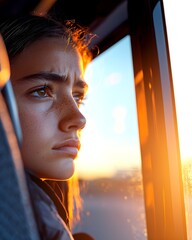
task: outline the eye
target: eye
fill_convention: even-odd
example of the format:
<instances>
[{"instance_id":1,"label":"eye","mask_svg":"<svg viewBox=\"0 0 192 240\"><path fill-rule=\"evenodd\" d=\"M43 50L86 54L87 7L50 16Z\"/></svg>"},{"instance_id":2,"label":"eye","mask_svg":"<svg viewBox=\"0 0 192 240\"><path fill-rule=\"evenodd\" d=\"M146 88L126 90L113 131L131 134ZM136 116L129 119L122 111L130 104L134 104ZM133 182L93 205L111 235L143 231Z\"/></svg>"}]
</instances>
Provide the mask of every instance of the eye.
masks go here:
<instances>
[{"instance_id":1,"label":"eye","mask_svg":"<svg viewBox=\"0 0 192 240\"><path fill-rule=\"evenodd\" d=\"M85 94L74 94L73 97L78 107L79 107L84 104L85 99L86 99L84 95Z\"/></svg>"},{"instance_id":2,"label":"eye","mask_svg":"<svg viewBox=\"0 0 192 240\"><path fill-rule=\"evenodd\" d=\"M42 86L32 90L30 93L30 95L32 95L34 97L43 98L52 97L52 92L50 87L46 85Z\"/></svg>"}]
</instances>

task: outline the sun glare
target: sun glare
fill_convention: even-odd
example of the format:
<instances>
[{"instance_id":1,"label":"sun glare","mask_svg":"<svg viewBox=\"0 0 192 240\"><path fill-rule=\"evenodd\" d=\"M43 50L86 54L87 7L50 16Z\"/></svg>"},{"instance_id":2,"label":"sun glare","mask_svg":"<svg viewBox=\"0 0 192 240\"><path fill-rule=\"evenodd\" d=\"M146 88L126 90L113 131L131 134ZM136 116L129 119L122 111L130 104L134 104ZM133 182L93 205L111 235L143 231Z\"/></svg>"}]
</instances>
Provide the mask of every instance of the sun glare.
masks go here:
<instances>
[{"instance_id":1,"label":"sun glare","mask_svg":"<svg viewBox=\"0 0 192 240\"><path fill-rule=\"evenodd\" d=\"M192 9L192 4L191 0L185 0L181 1L175 0L164 0L164 4L165 14L167 29L171 63L175 98L177 116L178 128L180 147L181 158L182 164L182 172L184 192L185 199L187 231L188 239L192 239L191 225L192 219L191 194L192 196L192 183L191 179L192 173L192 96L191 92L192 82L191 62L192 50L192 27L191 29L192 17L191 11Z\"/></svg>"},{"instance_id":2,"label":"sun glare","mask_svg":"<svg viewBox=\"0 0 192 240\"><path fill-rule=\"evenodd\" d=\"M174 89L176 106L178 126L180 143L180 148L182 161L190 159L192 160L192 96L191 92L192 82L191 62L192 50L192 30L191 26L192 20L192 16L191 12L192 8L192 4L191 0L175 1L168 0L164 0L164 4L166 21L170 54Z\"/></svg>"}]
</instances>

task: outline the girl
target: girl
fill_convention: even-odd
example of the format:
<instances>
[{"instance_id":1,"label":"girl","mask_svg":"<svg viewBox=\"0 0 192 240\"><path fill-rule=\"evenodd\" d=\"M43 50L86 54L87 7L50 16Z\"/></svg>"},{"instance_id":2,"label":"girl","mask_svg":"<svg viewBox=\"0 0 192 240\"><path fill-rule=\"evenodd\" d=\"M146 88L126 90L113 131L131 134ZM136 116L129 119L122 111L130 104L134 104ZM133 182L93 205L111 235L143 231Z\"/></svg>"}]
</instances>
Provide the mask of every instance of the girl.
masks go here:
<instances>
[{"instance_id":1,"label":"girl","mask_svg":"<svg viewBox=\"0 0 192 240\"><path fill-rule=\"evenodd\" d=\"M83 75L87 64L91 59L91 54L88 50L88 45L92 37L92 35L73 23L68 21L61 23L47 17L29 15L3 21L0 25L0 31L3 37L7 50L10 61L11 69L11 80L17 103L23 136L21 153L26 173L28 186L41 239L74 239L69 229L72 227L73 217L70 202L78 202L71 200L80 197L75 195L78 191L78 184L74 185L75 179L71 177L74 175L74 161L77 156L80 149L80 131L85 127L86 121L79 108L83 101L88 87L84 80ZM64 198L61 190L59 183L65 191ZM84 239L88 239L84 235Z\"/></svg>"}]
</instances>

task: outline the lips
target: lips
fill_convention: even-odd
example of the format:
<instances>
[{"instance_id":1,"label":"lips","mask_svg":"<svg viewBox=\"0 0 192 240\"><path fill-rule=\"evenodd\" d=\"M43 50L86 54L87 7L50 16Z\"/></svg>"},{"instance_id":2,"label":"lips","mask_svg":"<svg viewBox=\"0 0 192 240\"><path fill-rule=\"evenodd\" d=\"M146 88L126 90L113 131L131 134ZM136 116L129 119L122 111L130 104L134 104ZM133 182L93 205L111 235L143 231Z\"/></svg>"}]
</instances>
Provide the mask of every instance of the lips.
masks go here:
<instances>
[{"instance_id":1,"label":"lips","mask_svg":"<svg viewBox=\"0 0 192 240\"><path fill-rule=\"evenodd\" d=\"M77 156L78 152L80 149L80 141L77 139L68 139L63 142L56 145L52 148L54 150L58 152L56 153L60 153L68 156L74 158Z\"/></svg>"}]
</instances>

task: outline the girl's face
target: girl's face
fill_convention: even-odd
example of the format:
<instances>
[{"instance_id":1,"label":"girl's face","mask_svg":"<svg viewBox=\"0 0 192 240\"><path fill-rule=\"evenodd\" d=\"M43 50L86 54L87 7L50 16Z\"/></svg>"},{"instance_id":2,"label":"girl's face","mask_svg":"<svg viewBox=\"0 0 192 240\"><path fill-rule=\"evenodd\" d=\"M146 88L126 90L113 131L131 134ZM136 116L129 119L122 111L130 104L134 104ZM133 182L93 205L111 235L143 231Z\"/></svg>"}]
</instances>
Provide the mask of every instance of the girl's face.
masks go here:
<instances>
[{"instance_id":1,"label":"girl's face","mask_svg":"<svg viewBox=\"0 0 192 240\"><path fill-rule=\"evenodd\" d=\"M11 68L11 78L18 106L20 120L23 133L23 140L21 152L25 168L32 172L37 176L44 179L53 179L62 180L70 178L74 172L74 160L77 156L78 152L80 148L79 135L80 130L85 126L86 120L79 110L79 107L85 95L87 89L87 85L83 79L82 59L75 49L66 48L64 39L45 38L34 43L29 46L20 54L16 56L13 60Z\"/></svg>"}]
</instances>

